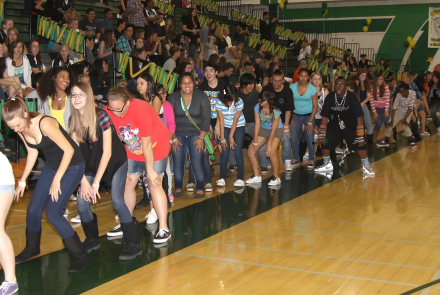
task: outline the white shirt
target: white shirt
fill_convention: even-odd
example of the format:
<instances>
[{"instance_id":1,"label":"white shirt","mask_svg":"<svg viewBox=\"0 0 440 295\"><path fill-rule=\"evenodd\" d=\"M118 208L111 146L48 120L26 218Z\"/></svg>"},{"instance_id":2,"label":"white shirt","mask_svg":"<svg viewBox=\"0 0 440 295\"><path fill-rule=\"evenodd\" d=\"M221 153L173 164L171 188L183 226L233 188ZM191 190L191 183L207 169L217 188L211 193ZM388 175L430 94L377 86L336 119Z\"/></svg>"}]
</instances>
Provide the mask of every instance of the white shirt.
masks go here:
<instances>
[{"instance_id":1,"label":"white shirt","mask_svg":"<svg viewBox=\"0 0 440 295\"><path fill-rule=\"evenodd\" d=\"M2 153L0 151L0 167L2 167L0 170L0 185L14 185L15 187L15 180L12 168L10 163L6 156Z\"/></svg>"},{"instance_id":2,"label":"white shirt","mask_svg":"<svg viewBox=\"0 0 440 295\"><path fill-rule=\"evenodd\" d=\"M231 38L228 36L224 38L226 39L228 46L228 48L232 47L232 45Z\"/></svg>"}]
</instances>

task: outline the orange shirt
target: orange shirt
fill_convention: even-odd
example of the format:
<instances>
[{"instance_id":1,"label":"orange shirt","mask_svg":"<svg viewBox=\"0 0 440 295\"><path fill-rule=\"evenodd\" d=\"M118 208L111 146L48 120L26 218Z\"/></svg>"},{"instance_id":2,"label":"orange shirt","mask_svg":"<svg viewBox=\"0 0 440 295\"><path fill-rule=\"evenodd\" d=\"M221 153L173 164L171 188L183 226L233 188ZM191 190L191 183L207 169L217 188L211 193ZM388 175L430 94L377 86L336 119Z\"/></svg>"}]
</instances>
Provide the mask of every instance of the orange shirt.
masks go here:
<instances>
[{"instance_id":1,"label":"orange shirt","mask_svg":"<svg viewBox=\"0 0 440 295\"><path fill-rule=\"evenodd\" d=\"M299 81L298 76L300 68L301 69L299 66L298 69L295 71L293 76L292 83L295 83Z\"/></svg>"}]
</instances>

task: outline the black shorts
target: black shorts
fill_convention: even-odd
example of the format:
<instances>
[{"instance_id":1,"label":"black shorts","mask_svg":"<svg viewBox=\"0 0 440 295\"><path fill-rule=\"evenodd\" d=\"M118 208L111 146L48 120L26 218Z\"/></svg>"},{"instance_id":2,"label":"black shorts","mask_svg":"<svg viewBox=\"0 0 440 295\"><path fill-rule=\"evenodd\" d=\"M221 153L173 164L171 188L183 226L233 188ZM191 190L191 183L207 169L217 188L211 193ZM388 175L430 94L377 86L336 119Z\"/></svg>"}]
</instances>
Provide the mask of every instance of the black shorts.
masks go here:
<instances>
[{"instance_id":1,"label":"black shorts","mask_svg":"<svg viewBox=\"0 0 440 295\"><path fill-rule=\"evenodd\" d=\"M322 149L333 150L338 147L343 139L347 143L349 150L367 150L367 141L364 136L365 144L359 147L357 143L356 145L354 142L356 138L356 126L348 126L344 129L340 129L339 125L329 124L327 127L326 140L328 141L322 145Z\"/></svg>"}]
</instances>

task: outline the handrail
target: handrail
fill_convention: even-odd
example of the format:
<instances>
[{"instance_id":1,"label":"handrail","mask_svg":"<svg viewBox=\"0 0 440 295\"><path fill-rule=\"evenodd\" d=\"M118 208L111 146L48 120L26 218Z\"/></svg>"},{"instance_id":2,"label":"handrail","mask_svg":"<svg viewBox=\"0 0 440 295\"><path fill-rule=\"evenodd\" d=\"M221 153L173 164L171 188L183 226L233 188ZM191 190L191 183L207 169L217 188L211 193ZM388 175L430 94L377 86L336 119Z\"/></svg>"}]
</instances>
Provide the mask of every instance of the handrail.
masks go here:
<instances>
[{"instance_id":1,"label":"handrail","mask_svg":"<svg viewBox=\"0 0 440 295\"><path fill-rule=\"evenodd\" d=\"M255 48L257 44L262 43L264 46L266 51L270 51L272 55L274 54L278 54L280 59L284 59L285 56L288 48L280 45L276 45L272 42L264 39L259 39L261 38L254 35L251 35L249 39L249 47Z\"/></svg>"},{"instance_id":2,"label":"handrail","mask_svg":"<svg viewBox=\"0 0 440 295\"><path fill-rule=\"evenodd\" d=\"M37 26L37 35L41 36L52 41L56 43L60 42L61 38L64 38L64 42L68 45L70 49L79 53L84 54L85 52L85 43L86 35L82 33L72 30L66 26L61 27L54 21L50 20L45 17L38 15Z\"/></svg>"},{"instance_id":3,"label":"handrail","mask_svg":"<svg viewBox=\"0 0 440 295\"><path fill-rule=\"evenodd\" d=\"M194 0L191 2L197 5L201 5L201 6L206 8L212 11L217 12L218 12L219 8L219 3L216 2L211 0Z\"/></svg>"},{"instance_id":4,"label":"handrail","mask_svg":"<svg viewBox=\"0 0 440 295\"><path fill-rule=\"evenodd\" d=\"M135 60L143 63L147 62L144 60L117 49L113 48L113 60L116 65L116 54L119 54L118 72L122 73L124 79L125 77L125 72L128 64L130 64L130 70L129 74L132 79L136 77L143 72L148 69L153 78L155 83L159 83L165 86L165 90L169 94L173 93L177 83L179 75L175 73L169 71L161 67L156 65L154 62L150 62L137 72L135 73L132 72L132 61ZM114 66L113 73L114 80L113 81L115 87L116 85L116 69Z\"/></svg>"}]
</instances>

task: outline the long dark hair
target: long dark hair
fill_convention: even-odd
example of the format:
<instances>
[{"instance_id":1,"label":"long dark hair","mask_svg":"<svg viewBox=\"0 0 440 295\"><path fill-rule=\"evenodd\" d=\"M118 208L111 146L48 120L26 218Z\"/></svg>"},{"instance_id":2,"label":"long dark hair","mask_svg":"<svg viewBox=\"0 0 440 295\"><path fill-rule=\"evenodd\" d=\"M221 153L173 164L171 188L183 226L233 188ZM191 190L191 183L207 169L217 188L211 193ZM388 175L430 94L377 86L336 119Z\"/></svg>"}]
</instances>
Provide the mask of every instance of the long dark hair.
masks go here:
<instances>
[{"instance_id":1,"label":"long dark hair","mask_svg":"<svg viewBox=\"0 0 440 295\"><path fill-rule=\"evenodd\" d=\"M413 80L413 81L416 85L420 92L420 93L424 93L425 91L425 87L424 87L426 83L425 78L425 74L423 73L419 73Z\"/></svg>"},{"instance_id":2,"label":"long dark hair","mask_svg":"<svg viewBox=\"0 0 440 295\"><path fill-rule=\"evenodd\" d=\"M279 108L278 107L278 106L275 94L273 91L271 91L265 90L267 91L262 91L259 95L259 101L262 102L266 101L269 103L269 107L270 113L274 119L274 110ZM261 112L263 107L262 107L260 103L259 108L260 114Z\"/></svg>"},{"instance_id":3,"label":"long dark hair","mask_svg":"<svg viewBox=\"0 0 440 295\"><path fill-rule=\"evenodd\" d=\"M228 101L229 102L235 102L235 104L238 103L239 98L237 92L236 87L232 85L229 85L225 87L223 91L220 91L219 95L219 99L223 105L227 107L229 109Z\"/></svg>"},{"instance_id":4,"label":"long dark hair","mask_svg":"<svg viewBox=\"0 0 440 295\"><path fill-rule=\"evenodd\" d=\"M74 78L69 68L65 67L54 67L49 70L39 79L38 84L39 82L39 88L38 86L37 91L43 103L50 98L48 97L54 97L56 94L56 90L54 81L60 72L65 71L69 73L70 78L70 82L65 91L66 94L71 92L71 86L75 84Z\"/></svg>"},{"instance_id":5,"label":"long dark hair","mask_svg":"<svg viewBox=\"0 0 440 295\"><path fill-rule=\"evenodd\" d=\"M153 78L148 72L144 71L135 79L140 78L141 78L147 82L147 90L145 95L147 103L148 102L152 102L156 96L160 98L158 99L162 99L161 96L156 93L154 80Z\"/></svg>"},{"instance_id":6,"label":"long dark hair","mask_svg":"<svg viewBox=\"0 0 440 295\"><path fill-rule=\"evenodd\" d=\"M5 55L2 57L0 57L0 77L3 78L4 72L5 72L7 68L6 63L6 57Z\"/></svg>"},{"instance_id":7,"label":"long dark hair","mask_svg":"<svg viewBox=\"0 0 440 295\"><path fill-rule=\"evenodd\" d=\"M350 56L349 63L349 71L352 72L358 71L359 69L356 59L353 55L351 58ZM353 66L350 61L353 60Z\"/></svg>"},{"instance_id":8,"label":"long dark hair","mask_svg":"<svg viewBox=\"0 0 440 295\"><path fill-rule=\"evenodd\" d=\"M438 80L437 84L433 83L435 82L433 80L432 83L431 87L432 89L435 85L437 88L438 89L440 89L440 72L436 71L434 71L433 73L433 77L434 75Z\"/></svg>"},{"instance_id":9,"label":"long dark hair","mask_svg":"<svg viewBox=\"0 0 440 295\"><path fill-rule=\"evenodd\" d=\"M377 82L380 77L384 78L383 75L382 74L378 74L374 77L373 86L373 97L376 101L377 99L378 86ZM382 85L381 84L379 88L380 96L381 97L383 97L385 92L385 79L384 79Z\"/></svg>"},{"instance_id":10,"label":"long dark hair","mask_svg":"<svg viewBox=\"0 0 440 295\"><path fill-rule=\"evenodd\" d=\"M22 45L22 56L25 48L25 43L18 39L15 39L11 44L8 50L11 50L9 51L8 51L9 57L10 57L12 61L12 65L15 66L14 54L13 50L20 44Z\"/></svg>"},{"instance_id":11,"label":"long dark hair","mask_svg":"<svg viewBox=\"0 0 440 295\"><path fill-rule=\"evenodd\" d=\"M95 77L97 79L100 90L104 90L105 88L110 87L110 80L108 76L108 74L103 72L103 66L104 62L106 63L108 62L104 59L98 59L94 61L93 65L93 69L91 73L91 76Z\"/></svg>"},{"instance_id":12,"label":"long dark hair","mask_svg":"<svg viewBox=\"0 0 440 295\"><path fill-rule=\"evenodd\" d=\"M37 62L38 67L41 67L43 65L43 61L41 55L40 56L41 49L40 47L40 50L35 57ZM28 44L29 49L29 53L31 50L32 43L37 42L40 46L40 42L35 38L33 38L29 40L29 46Z\"/></svg>"}]
</instances>

